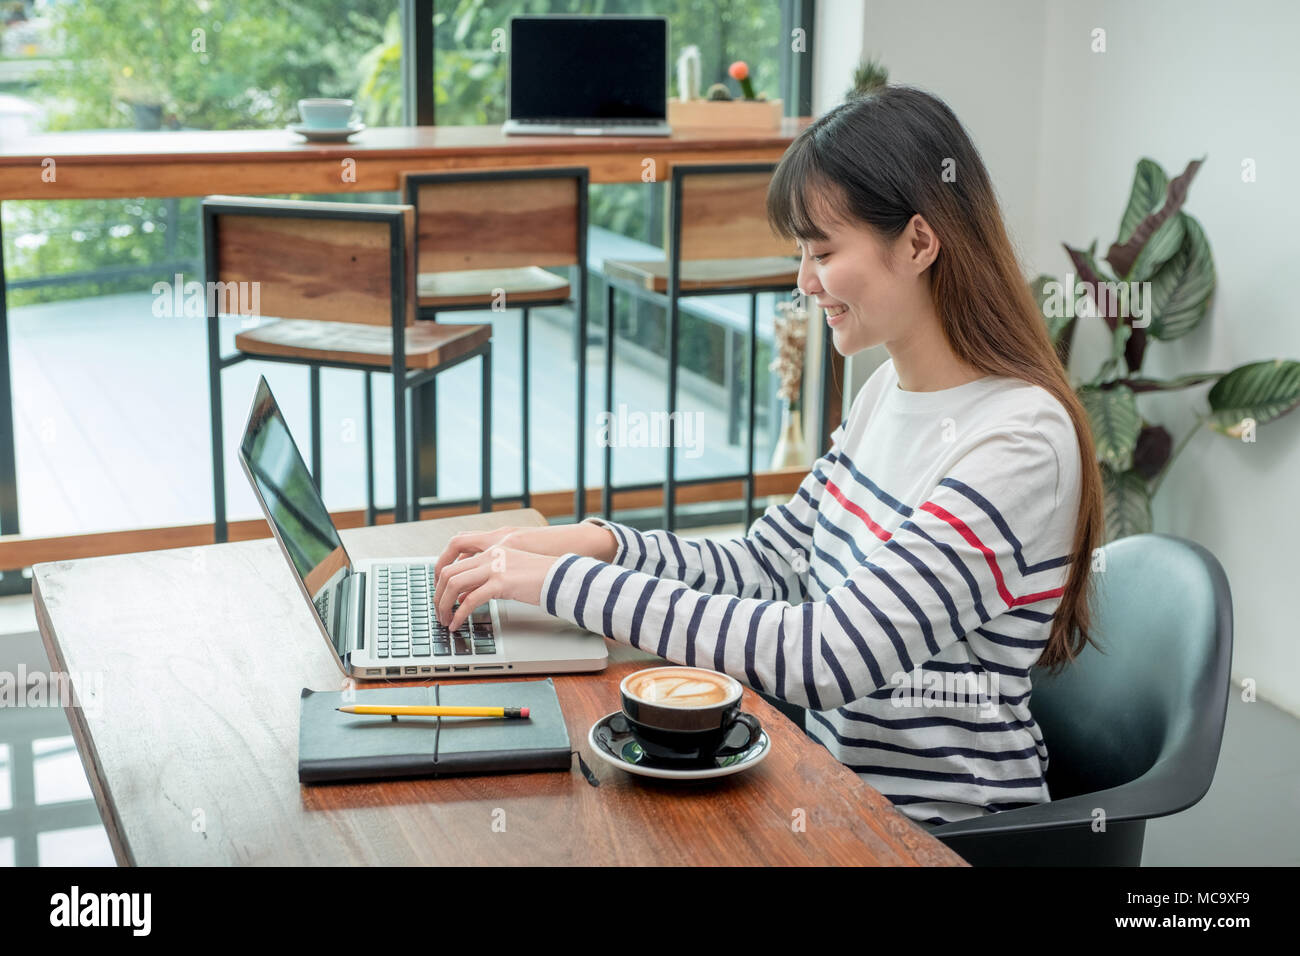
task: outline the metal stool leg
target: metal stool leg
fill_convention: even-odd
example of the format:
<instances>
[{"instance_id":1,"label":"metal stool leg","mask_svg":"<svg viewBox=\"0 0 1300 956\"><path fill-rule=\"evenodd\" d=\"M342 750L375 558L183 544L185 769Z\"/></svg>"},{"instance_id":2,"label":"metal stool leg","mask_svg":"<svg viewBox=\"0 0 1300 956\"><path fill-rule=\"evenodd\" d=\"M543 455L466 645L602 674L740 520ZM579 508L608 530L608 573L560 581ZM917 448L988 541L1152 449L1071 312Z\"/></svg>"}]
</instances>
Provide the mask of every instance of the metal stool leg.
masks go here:
<instances>
[{"instance_id":1,"label":"metal stool leg","mask_svg":"<svg viewBox=\"0 0 1300 956\"><path fill-rule=\"evenodd\" d=\"M521 446L522 468L522 507L530 507L530 374L530 310L525 306L522 311L521 376Z\"/></svg>"},{"instance_id":2,"label":"metal stool leg","mask_svg":"<svg viewBox=\"0 0 1300 956\"><path fill-rule=\"evenodd\" d=\"M750 325L749 329L748 380L748 419L747 423L745 501L744 505L745 525L747 531L753 521L755 485L754 468L754 455L756 416L756 370L757 316L756 295L751 294Z\"/></svg>"},{"instance_id":3,"label":"metal stool leg","mask_svg":"<svg viewBox=\"0 0 1300 956\"><path fill-rule=\"evenodd\" d=\"M668 333L668 375L667 398L668 420L664 491L665 517L665 529L671 532L675 530L675 415L677 407L678 363L679 359L678 342L679 321L680 317L678 298L670 292Z\"/></svg>"},{"instance_id":4,"label":"metal stool leg","mask_svg":"<svg viewBox=\"0 0 1300 956\"><path fill-rule=\"evenodd\" d=\"M430 471L433 498L437 498L439 494L438 483L438 447L437 440L438 434L436 413L438 397L438 380L436 375L425 385L428 391L426 408L428 421L429 445L432 459Z\"/></svg>"},{"instance_id":5,"label":"metal stool leg","mask_svg":"<svg viewBox=\"0 0 1300 956\"><path fill-rule=\"evenodd\" d=\"M739 443L741 392L740 378L736 371L735 362L736 352L741 340L740 334L731 328L725 328L724 333L725 350L724 365L725 388L728 395L727 434L727 444L733 446Z\"/></svg>"},{"instance_id":6,"label":"metal stool leg","mask_svg":"<svg viewBox=\"0 0 1300 956\"><path fill-rule=\"evenodd\" d=\"M214 527L214 541L220 544L228 539L225 493L223 442L223 429L218 321L216 315L208 315L208 328L209 390L213 481Z\"/></svg>"},{"instance_id":7,"label":"metal stool leg","mask_svg":"<svg viewBox=\"0 0 1300 956\"><path fill-rule=\"evenodd\" d=\"M409 415L410 423L410 481L412 505L411 520L420 520L422 495L421 474L421 447L422 425L421 403L423 386L415 386L410 389L411 398Z\"/></svg>"},{"instance_id":8,"label":"metal stool leg","mask_svg":"<svg viewBox=\"0 0 1300 956\"><path fill-rule=\"evenodd\" d=\"M375 522L374 471L374 432L371 372L363 372L364 392L364 411L366 432L365 465L366 489L366 526L372 526Z\"/></svg>"},{"instance_id":9,"label":"metal stool leg","mask_svg":"<svg viewBox=\"0 0 1300 956\"><path fill-rule=\"evenodd\" d=\"M576 433L575 522L581 522L585 515L585 484L586 388L586 363L587 341L586 316L582 308L575 309L577 382L576 411Z\"/></svg>"},{"instance_id":10,"label":"metal stool leg","mask_svg":"<svg viewBox=\"0 0 1300 956\"><path fill-rule=\"evenodd\" d=\"M408 393L405 377L405 369L395 363L392 369L393 392L394 440L394 476L395 480L394 523L407 522L409 513L408 509L407 464L406 460L407 444L406 404Z\"/></svg>"},{"instance_id":11,"label":"metal stool leg","mask_svg":"<svg viewBox=\"0 0 1300 956\"><path fill-rule=\"evenodd\" d=\"M437 402L438 398L437 379L436 374L422 389L422 398L416 399L422 403L423 419L428 432L428 443L426 447L422 442L417 447L417 453L421 454L427 450L429 454L428 467L428 475L432 485L430 490L433 498L437 498L439 494L438 483L438 442ZM417 487L415 494L417 502L427 489ZM429 315L429 319L436 322L438 313L434 312Z\"/></svg>"},{"instance_id":12,"label":"metal stool leg","mask_svg":"<svg viewBox=\"0 0 1300 956\"><path fill-rule=\"evenodd\" d=\"M311 420L312 464L312 476L318 492L322 490L322 465L323 457L321 445L320 376L320 367L314 364L309 366Z\"/></svg>"},{"instance_id":13,"label":"metal stool leg","mask_svg":"<svg viewBox=\"0 0 1300 956\"><path fill-rule=\"evenodd\" d=\"M491 481L491 412L492 404L491 381L491 356L492 348L490 339L485 345L481 361L482 367L481 462L481 511L488 512L492 511Z\"/></svg>"},{"instance_id":14,"label":"metal stool leg","mask_svg":"<svg viewBox=\"0 0 1300 956\"><path fill-rule=\"evenodd\" d=\"M607 279L602 278L602 286L604 293L605 323L605 386L604 405L610 430L605 439L603 453L603 464L604 486L602 493L602 513L605 520L612 520L613 512L612 504L613 482L612 478L613 422L614 405L613 388L614 345L615 319L614 315L615 289Z\"/></svg>"}]
</instances>

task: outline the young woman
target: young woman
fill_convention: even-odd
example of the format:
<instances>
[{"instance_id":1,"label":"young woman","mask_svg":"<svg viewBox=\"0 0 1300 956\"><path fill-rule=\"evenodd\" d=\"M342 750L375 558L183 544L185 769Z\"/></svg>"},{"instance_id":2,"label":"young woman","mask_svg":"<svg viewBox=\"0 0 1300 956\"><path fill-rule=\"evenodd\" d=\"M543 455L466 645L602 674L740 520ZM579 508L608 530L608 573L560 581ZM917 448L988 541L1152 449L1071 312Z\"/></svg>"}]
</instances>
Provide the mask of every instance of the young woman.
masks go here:
<instances>
[{"instance_id":1,"label":"young woman","mask_svg":"<svg viewBox=\"0 0 1300 956\"><path fill-rule=\"evenodd\" d=\"M831 110L798 135L773 175L767 213L777 233L798 241L803 257L797 282L825 311L835 348L846 356L882 343L890 356L861 388L831 444L788 503L769 507L742 538L697 541L596 519L565 526L456 535L437 565L442 622L458 627L469 610L496 596L540 603L549 613L677 662L725 671L753 688L807 708L806 731L918 822L937 824L1046 801L1048 750L1030 711L1030 667L1065 665L1089 642L1089 564L1103 532L1101 480L1088 423L1056 355L1013 253L986 170L964 129L943 102L914 88L889 87Z\"/></svg>"}]
</instances>

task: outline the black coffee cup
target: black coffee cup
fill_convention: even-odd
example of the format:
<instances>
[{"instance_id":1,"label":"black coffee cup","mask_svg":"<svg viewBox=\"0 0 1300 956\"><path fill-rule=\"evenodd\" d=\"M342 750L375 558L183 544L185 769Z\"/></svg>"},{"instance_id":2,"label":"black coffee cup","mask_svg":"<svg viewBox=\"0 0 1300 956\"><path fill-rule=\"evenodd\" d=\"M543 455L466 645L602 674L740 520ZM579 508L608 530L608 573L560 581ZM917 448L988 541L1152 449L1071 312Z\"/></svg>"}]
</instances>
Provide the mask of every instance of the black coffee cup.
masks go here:
<instances>
[{"instance_id":1,"label":"black coffee cup","mask_svg":"<svg viewBox=\"0 0 1300 956\"><path fill-rule=\"evenodd\" d=\"M762 728L756 718L740 710L743 687L734 678L716 671L682 666L665 666L635 672L624 678L620 685L622 710L634 739L652 759L669 762L700 764L744 752L757 742ZM748 732L742 738L737 729L742 727Z\"/></svg>"}]
</instances>

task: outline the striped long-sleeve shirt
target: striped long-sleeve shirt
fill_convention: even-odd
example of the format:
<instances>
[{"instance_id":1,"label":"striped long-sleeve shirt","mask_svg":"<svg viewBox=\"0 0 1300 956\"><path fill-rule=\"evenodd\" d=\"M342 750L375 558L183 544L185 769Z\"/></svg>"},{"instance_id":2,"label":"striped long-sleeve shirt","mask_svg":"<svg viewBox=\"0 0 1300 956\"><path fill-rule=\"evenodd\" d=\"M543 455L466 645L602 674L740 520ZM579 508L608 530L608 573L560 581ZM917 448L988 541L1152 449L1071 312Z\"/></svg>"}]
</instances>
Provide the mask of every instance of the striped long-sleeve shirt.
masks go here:
<instances>
[{"instance_id":1,"label":"striped long-sleeve shirt","mask_svg":"<svg viewBox=\"0 0 1300 956\"><path fill-rule=\"evenodd\" d=\"M861 388L848 416L789 502L769 507L742 538L699 540L592 519L614 531L619 547L611 563L571 553L558 558L542 583L542 606L551 614L679 663L722 670L763 692L808 708L805 731L917 821L940 823L1048 800L1046 745L1029 709L1031 668L1043 652L1067 576L1079 504L1080 458L1072 420L1050 392L1016 379L989 377L938 392L901 390L892 361L886 361Z\"/></svg>"}]
</instances>

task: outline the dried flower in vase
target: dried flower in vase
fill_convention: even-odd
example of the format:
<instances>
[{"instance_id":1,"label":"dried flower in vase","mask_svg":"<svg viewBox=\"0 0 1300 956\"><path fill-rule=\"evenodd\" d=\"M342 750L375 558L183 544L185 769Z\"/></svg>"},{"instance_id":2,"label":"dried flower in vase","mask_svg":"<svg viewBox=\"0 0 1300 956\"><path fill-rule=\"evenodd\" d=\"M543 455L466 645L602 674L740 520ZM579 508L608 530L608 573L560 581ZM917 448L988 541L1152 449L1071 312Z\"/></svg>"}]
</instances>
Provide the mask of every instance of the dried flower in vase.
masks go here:
<instances>
[{"instance_id":1,"label":"dried flower in vase","mask_svg":"<svg viewBox=\"0 0 1300 956\"><path fill-rule=\"evenodd\" d=\"M778 395L787 402L791 410L799 410L808 328L808 313L806 309L799 308L792 302L781 301L776 304L777 314L774 320L775 334L775 354L768 370L777 372L779 377Z\"/></svg>"}]
</instances>

